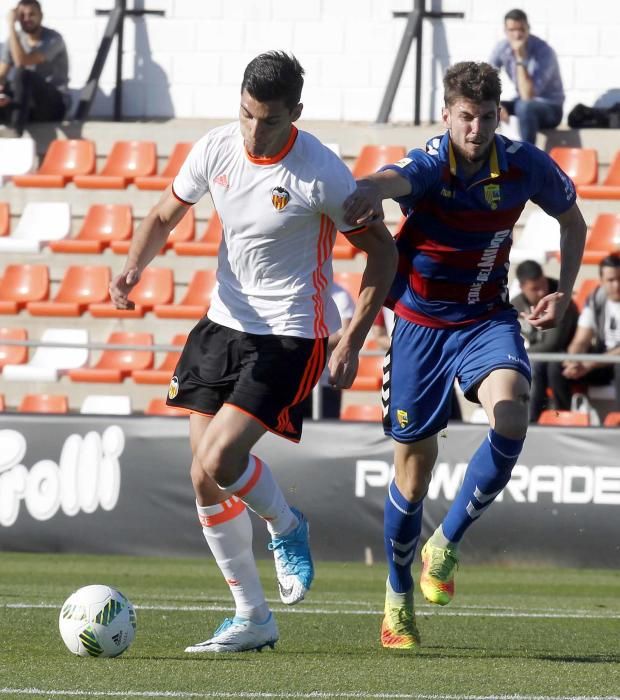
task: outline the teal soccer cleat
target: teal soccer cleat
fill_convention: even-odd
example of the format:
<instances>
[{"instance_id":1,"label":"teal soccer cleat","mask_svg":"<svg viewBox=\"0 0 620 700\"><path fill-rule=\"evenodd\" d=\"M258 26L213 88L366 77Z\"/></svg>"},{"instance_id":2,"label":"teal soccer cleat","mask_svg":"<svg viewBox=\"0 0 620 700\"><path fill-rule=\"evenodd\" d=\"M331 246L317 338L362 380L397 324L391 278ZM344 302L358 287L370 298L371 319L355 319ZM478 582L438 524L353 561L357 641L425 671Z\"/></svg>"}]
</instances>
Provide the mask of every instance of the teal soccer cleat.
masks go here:
<instances>
[{"instance_id":1,"label":"teal soccer cleat","mask_svg":"<svg viewBox=\"0 0 620 700\"><path fill-rule=\"evenodd\" d=\"M296 528L288 534L278 537L274 537L268 546L269 550L273 551L280 597L283 603L287 605L293 605L303 600L312 583L314 576L314 569L309 546L309 523L303 514L295 508L291 508L299 522Z\"/></svg>"}]
</instances>

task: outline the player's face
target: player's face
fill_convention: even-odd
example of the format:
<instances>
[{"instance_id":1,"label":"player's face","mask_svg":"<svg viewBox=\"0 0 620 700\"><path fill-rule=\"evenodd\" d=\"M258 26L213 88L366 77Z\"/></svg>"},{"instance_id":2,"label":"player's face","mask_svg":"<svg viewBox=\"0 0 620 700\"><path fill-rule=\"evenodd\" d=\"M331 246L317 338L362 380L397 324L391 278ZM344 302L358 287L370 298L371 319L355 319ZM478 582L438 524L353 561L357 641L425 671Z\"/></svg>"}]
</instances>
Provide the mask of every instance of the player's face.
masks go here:
<instances>
[{"instance_id":1,"label":"player's face","mask_svg":"<svg viewBox=\"0 0 620 700\"><path fill-rule=\"evenodd\" d=\"M492 100L476 103L464 98L459 98L451 105L443 108L442 113L444 123L449 130L453 146L458 156L470 163L481 164L488 156L495 132L499 122L499 106Z\"/></svg>"},{"instance_id":2,"label":"player's face","mask_svg":"<svg viewBox=\"0 0 620 700\"><path fill-rule=\"evenodd\" d=\"M37 32L41 25L42 19L42 14L35 6L29 5L18 5L17 10L17 18L23 31L28 34L32 34Z\"/></svg>"},{"instance_id":3,"label":"player's face","mask_svg":"<svg viewBox=\"0 0 620 700\"><path fill-rule=\"evenodd\" d=\"M292 111L281 100L266 102L259 102L245 90L241 93L240 114L240 127L246 149L252 156L261 157L273 157L283 149L289 137L292 123L298 119L302 110L302 105L298 104Z\"/></svg>"},{"instance_id":4,"label":"player's face","mask_svg":"<svg viewBox=\"0 0 620 700\"><path fill-rule=\"evenodd\" d=\"M505 33L507 38L510 43L515 42L522 42L528 39L529 33L529 27L527 23L517 20L508 19L505 23Z\"/></svg>"},{"instance_id":5,"label":"player's face","mask_svg":"<svg viewBox=\"0 0 620 700\"><path fill-rule=\"evenodd\" d=\"M601 282L610 300L616 302L620 301L620 267L608 267L606 266L602 268L601 275Z\"/></svg>"},{"instance_id":6,"label":"player's face","mask_svg":"<svg viewBox=\"0 0 620 700\"><path fill-rule=\"evenodd\" d=\"M533 280L526 280L521 283L521 291L530 305L534 306L545 296L549 293L549 288L546 276L541 276L540 278Z\"/></svg>"}]
</instances>

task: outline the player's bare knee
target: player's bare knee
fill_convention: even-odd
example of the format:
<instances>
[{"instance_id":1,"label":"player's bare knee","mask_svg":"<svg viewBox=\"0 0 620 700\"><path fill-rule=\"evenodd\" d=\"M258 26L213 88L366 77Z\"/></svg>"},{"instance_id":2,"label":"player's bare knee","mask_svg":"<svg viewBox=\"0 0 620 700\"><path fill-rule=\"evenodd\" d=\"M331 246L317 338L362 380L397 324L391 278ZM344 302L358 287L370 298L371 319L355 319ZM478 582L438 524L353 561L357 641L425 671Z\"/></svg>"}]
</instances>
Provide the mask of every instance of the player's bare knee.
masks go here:
<instances>
[{"instance_id":1,"label":"player's bare knee","mask_svg":"<svg viewBox=\"0 0 620 700\"><path fill-rule=\"evenodd\" d=\"M396 469L396 483L399 490L405 498L411 502L416 502L422 500L425 496L428 490L432 476L432 471L435 460L429 455L415 454L417 455L409 455L407 459L395 465Z\"/></svg>"},{"instance_id":2,"label":"player's bare knee","mask_svg":"<svg viewBox=\"0 0 620 700\"><path fill-rule=\"evenodd\" d=\"M496 404L494 408L494 430L499 434L512 439L521 439L525 437L527 431L529 420L529 396L526 392L511 400L501 401Z\"/></svg>"}]
</instances>

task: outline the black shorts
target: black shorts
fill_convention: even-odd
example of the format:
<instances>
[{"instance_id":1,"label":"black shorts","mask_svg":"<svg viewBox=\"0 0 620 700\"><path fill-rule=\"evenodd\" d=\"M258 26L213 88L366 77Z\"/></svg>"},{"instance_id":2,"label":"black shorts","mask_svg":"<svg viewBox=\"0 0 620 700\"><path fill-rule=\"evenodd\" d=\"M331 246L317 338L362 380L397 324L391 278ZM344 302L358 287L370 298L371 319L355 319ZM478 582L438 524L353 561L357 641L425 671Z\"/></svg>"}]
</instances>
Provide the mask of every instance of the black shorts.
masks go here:
<instances>
[{"instance_id":1,"label":"black shorts","mask_svg":"<svg viewBox=\"0 0 620 700\"><path fill-rule=\"evenodd\" d=\"M212 416L226 403L234 406L253 417L269 430L297 442L301 437L303 419L302 402L310 393L322 374L326 361L327 338L309 339L287 336L250 334L220 325L205 317L194 328L189 335L170 384L167 401L168 405Z\"/></svg>"}]
</instances>

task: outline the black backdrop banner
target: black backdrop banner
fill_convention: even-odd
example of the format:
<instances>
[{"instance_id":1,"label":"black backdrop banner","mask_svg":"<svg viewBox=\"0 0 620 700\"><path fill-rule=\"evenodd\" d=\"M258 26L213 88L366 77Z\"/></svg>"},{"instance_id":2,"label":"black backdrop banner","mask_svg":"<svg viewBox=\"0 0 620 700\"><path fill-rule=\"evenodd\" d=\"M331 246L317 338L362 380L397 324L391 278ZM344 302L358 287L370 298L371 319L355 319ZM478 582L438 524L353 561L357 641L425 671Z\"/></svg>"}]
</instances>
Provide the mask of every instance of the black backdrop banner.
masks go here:
<instances>
[{"instance_id":1,"label":"black backdrop banner","mask_svg":"<svg viewBox=\"0 0 620 700\"><path fill-rule=\"evenodd\" d=\"M5 416L0 426L0 549L17 551L111 553L175 556L205 555L207 549L197 520L189 473L188 421L176 418L88 416ZM460 550L468 561L610 567L620 565L620 430L601 428L553 428L531 427L523 452L505 492L468 532ZM313 553L317 559L350 561L383 560L383 505L392 470L392 447L377 424L326 422L307 422L300 446L268 434L257 444L256 453L270 465L289 501L305 512L311 523ZM424 508L423 539L436 528L456 494L469 458L486 435L486 427L451 423L440 439L439 457ZM268 557L266 527L254 517L256 555Z\"/></svg>"}]
</instances>

